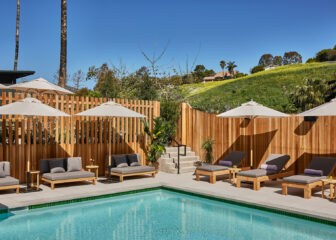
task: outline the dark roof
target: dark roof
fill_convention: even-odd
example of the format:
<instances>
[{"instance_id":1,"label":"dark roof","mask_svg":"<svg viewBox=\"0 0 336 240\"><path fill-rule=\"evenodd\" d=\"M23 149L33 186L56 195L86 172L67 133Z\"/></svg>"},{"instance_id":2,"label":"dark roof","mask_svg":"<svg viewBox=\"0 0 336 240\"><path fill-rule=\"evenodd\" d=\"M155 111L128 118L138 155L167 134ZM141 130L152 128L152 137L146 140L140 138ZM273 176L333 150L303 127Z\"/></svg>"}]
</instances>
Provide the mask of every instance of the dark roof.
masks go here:
<instances>
[{"instance_id":1,"label":"dark roof","mask_svg":"<svg viewBox=\"0 0 336 240\"><path fill-rule=\"evenodd\" d=\"M32 75L36 72L34 71L22 71L4 70L0 70L0 83L3 84L15 84L17 78L21 78L27 76Z\"/></svg>"}]
</instances>

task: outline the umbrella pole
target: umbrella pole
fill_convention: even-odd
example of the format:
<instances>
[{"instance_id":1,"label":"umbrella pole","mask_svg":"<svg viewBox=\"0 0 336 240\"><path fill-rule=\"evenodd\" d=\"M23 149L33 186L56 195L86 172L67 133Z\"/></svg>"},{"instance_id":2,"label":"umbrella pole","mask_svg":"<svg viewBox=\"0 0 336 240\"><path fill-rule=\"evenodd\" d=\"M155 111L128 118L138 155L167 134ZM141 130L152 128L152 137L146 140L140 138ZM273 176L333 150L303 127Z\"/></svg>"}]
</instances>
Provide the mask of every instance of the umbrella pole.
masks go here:
<instances>
[{"instance_id":1,"label":"umbrella pole","mask_svg":"<svg viewBox=\"0 0 336 240\"><path fill-rule=\"evenodd\" d=\"M108 140L109 138L108 156L108 180L111 180L111 139L112 141L111 134L111 129L112 131L111 122L111 118L109 118L108 120L109 128L109 132L108 130L109 135Z\"/></svg>"},{"instance_id":2,"label":"umbrella pole","mask_svg":"<svg viewBox=\"0 0 336 240\"><path fill-rule=\"evenodd\" d=\"M27 121L27 146L26 146L25 145L25 137L23 138L24 144L24 146L27 147L27 177L26 181L27 185L27 189L30 189L30 179L31 181L30 176L30 118L26 118L25 121ZM25 134L24 132L23 134Z\"/></svg>"},{"instance_id":3,"label":"umbrella pole","mask_svg":"<svg viewBox=\"0 0 336 240\"><path fill-rule=\"evenodd\" d=\"M254 121L252 118L251 123L252 127L251 125L252 131L251 131L252 133L250 135L250 168L253 169L253 143L254 127Z\"/></svg>"}]
</instances>

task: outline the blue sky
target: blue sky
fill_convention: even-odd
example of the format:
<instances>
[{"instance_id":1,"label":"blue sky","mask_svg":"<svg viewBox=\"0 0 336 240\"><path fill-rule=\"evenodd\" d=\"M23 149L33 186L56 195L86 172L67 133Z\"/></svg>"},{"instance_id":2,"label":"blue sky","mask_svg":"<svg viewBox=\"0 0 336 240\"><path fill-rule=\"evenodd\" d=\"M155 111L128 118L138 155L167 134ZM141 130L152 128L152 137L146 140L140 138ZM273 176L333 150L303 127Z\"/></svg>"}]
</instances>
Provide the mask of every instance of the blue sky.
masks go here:
<instances>
[{"instance_id":1,"label":"blue sky","mask_svg":"<svg viewBox=\"0 0 336 240\"><path fill-rule=\"evenodd\" d=\"M295 50L302 54L304 61L321 49L333 47L336 43L336 0L303 0L261 1L187 0L145 0L141 1L135 0L112 1L108 0L68 0L68 73L73 73L80 69L86 72L89 66L94 65L99 66L105 62L117 65L121 58L131 72L144 65L149 65L139 51L139 45L147 53L152 54L155 46L159 52L169 40L170 42L166 54L159 63L161 70L184 67L188 57L190 66L200 47L197 64L203 64L207 67L220 72L219 60L236 61L238 71L247 72L258 63L259 58L264 52L282 56L285 51ZM60 0L21 0L21 8L19 70L35 70L36 74L26 79L43 77L51 81L59 66L60 38ZM14 60L15 34L16 0L0 0L0 69L12 69ZM85 85L92 88L94 83L89 82Z\"/></svg>"}]
</instances>

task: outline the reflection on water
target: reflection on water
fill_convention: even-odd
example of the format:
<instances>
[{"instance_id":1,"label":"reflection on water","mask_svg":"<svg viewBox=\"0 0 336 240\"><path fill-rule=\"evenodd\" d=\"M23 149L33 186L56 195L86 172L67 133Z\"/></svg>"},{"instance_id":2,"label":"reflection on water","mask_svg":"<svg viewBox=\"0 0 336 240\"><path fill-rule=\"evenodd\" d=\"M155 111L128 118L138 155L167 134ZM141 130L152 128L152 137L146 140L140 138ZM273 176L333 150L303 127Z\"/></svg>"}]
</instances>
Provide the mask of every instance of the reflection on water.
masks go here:
<instances>
[{"instance_id":1,"label":"reflection on water","mask_svg":"<svg viewBox=\"0 0 336 240\"><path fill-rule=\"evenodd\" d=\"M149 192L123 196L68 205L0 215L0 239L34 239L38 240L51 239L63 240L68 239L171 239L256 239L260 240L267 239L304 239L308 240L315 239L336 239L336 227L329 226L265 212L245 208L176 193L164 191Z\"/></svg>"}]
</instances>

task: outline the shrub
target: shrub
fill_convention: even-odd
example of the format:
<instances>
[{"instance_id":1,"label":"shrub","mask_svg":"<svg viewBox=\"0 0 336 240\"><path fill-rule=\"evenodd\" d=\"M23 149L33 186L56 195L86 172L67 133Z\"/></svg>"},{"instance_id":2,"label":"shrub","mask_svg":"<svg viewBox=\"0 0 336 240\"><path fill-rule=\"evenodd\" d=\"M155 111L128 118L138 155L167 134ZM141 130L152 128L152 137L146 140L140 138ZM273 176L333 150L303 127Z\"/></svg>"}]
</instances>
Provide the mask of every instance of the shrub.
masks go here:
<instances>
[{"instance_id":1,"label":"shrub","mask_svg":"<svg viewBox=\"0 0 336 240\"><path fill-rule=\"evenodd\" d=\"M259 65L254 67L251 69L251 74L256 73L262 71L264 71L264 66Z\"/></svg>"},{"instance_id":2,"label":"shrub","mask_svg":"<svg viewBox=\"0 0 336 240\"><path fill-rule=\"evenodd\" d=\"M207 139L207 140L203 142L202 147L203 151L204 149L206 153L205 154L205 159L206 163L212 163L213 159L213 146L214 140L210 138Z\"/></svg>"},{"instance_id":3,"label":"shrub","mask_svg":"<svg viewBox=\"0 0 336 240\"><path fill-rule=\"evenodd\" d=\"M163 122L164 128L164 139L165 143L169 143L176 133L177 123L177 121L179 117L179 110L178 105L176 102L167 100L163 100L161 101L160 110L160 115Z\"/></svg>"},{"instance_id":4,"label":"shrub","mask_svg":"<svg viewBox=\"0 0 336 240\"><path fill-rule=\"evenodd\" d=\"M307 63L312 63L316 62L316 59L314 58L308 58L306 62Z\"/></svg>"}]
</instances>

